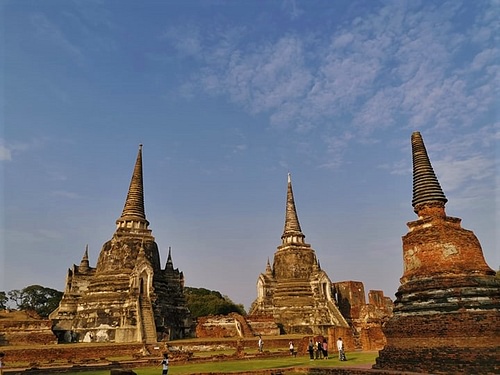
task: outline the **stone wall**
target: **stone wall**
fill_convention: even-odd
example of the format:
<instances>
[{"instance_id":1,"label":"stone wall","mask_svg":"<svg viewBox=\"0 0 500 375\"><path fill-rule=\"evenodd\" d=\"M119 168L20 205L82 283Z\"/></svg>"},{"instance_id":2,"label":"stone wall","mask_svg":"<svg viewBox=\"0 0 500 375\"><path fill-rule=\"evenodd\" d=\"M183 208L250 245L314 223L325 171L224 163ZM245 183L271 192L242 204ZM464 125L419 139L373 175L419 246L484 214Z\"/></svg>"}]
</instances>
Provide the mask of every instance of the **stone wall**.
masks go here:
<instances>
[{"instance_id":1,"label":"stone wall","mask_svg":"<svg viewBox=\"0 0 500 375\"><path fill-rule=\"evenodd\" d=\"M235 337L252 337L260 335L264 336L269 335L280 335L280 330L272 316L256 315L245 316L235 313L231 313L227 315L213 315L198 318L196 326L196 338L206 338L210 337L214 338Z\"/></svg>"},{"instance_id":2,"label":"stone wall","mask_svg":"<svg viewBox=\"0 0 500 375\"><path fill-rule=\"evenodd\" d=\"M0 345L54 344L58 340L51 330L52 324L50 320L40 319L36 314L23 311L14 311L10 312L7 310L0 313Z\"/></svg>"},{"instance_id":3,"label":"stone wall","mask_svg":"<svg viewBox=\"0 0 500 375\"><path fill-rule=\"evenodd\" d=\"M1 349L5 354L4 361L7 367L11 363L47 364L52 362L83 363L108 358L140 355L144 347L142 344L131 344L119 344L112 345L102 344L94 344L90 345L74 344L50 345L46 347L17 348L13 347L5 347ZM161 354L161 348L156 350L158 358ZM154 348L150 348L150 352L155 352Z\"/></svg>"},{"instance_id":4,"label":"stone wall","mask_svg":"<svg viewBox=\"0 0 500 375\"><path fill-rule=\"evenodd\" d=\"M337 353L336 343L339 337L342 338L344 345L344 351L352 351L356 350L356 346L352 330L352 328L333 327L329 329L328 336L328 340L331 353Z\"/></svg>"},{"instance_id":5,"label":"stone wall","mask_svg":"<svg viewBox=\"0 0 500 375\"><path fill-rule=\"evenodd\" d=\"M197 318L196 333L196 338L203 338L212 337L214 338L237 337L244 337L241 321L234 315L238 314L230 314L228 315L214 315Z\"/></svg>"},{"instance_id":6,"label":"stone wall","mask_svg":"<svg viewBox=\"0 0 500 375\"><path fill-rule=\"evenodd\" d=\"M280 334L280 330L279 326L275 322L273 317L268 315L247 315L245 318L252 330L256 335L269 336L276 336Z\"/></svg>"},{"instance_id":7,"label":"stone wall","mask_svg":"<svg viewBox=\"0 0 500 375\"><path fill-rule=\"evenodd\" d=\"M362 282L358 281L343 281L339 282L336 282L331 285L340 311L348 322L352 319L356 319L360 317L361 309L366 303L364 286Z\"/></svg>"}]
</instances>

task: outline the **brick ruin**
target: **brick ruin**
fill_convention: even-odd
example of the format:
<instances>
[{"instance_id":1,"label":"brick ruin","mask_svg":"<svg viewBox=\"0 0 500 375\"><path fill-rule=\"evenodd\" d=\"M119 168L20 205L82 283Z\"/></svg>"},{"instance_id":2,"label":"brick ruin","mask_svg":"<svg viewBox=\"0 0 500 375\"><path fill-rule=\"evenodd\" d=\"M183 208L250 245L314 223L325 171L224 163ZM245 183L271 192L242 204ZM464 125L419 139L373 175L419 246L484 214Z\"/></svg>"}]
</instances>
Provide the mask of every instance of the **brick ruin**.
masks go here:
<instances>
[{"instance_id":1,"label":"brick ruin","mask_svg":"<svg viewBox=\"0 0 500 375\"><path fill-rule=\"evenodd\" d=\"M236 313L231 313L227 315L213 315L198 318L196 328L196 338L223 338L232 337L236 338L243 337L254 337L259 335L266 336L275 336L280 334L280 329L274 320L272 316L253 315L245 317Z\"/></svg>"},{"instance_id":2,"label":"brick ruin","mask_svg":"<svg viewBox=\"0 0 500 375\"><path fill-rule=\"evenodd\" d=\"M365 292L363 283L359 281L345 281L333 283L332 290L340 311L350 326L350 330L342 330L338 327L334 327L329 331L329 335L333 338L343 337L344 344L347 350L363 350L367 351L380 350L384 347L386 340L382 328L392 314L393 304L392 300L388 297L384 296L383 292L378 290L370 290L368 294L368 303L366 303Z\"/></svg>"},{"instance_id":3,"label":"brick ruin","mask_svg":"<svg viewBox=\"0 0 500 375\"><path fill-rule=\"evenodd\" d=\"M58 341L52 331L52 322L48 319L42 319L35 311L16 311L4 310L0 312L0 346L41 345L53 344Z\"/></svg>"},{"instance_id":4,"label":"brick ruin","mask_svg":"<svg viewBox=\"0 0 500 375\"><path fill-rule=\"evenodd\" d=\"M374 368L379 369L441 373L482 374L500 373L500 352L499 348L500 326L500 279L495 277L495 272L486 264L480 244L474 233L461 227L461 219L445 215L445 205L447 200L435 175L420 133L414 132L411 138L413 162L413 208L419 219L408 223L409 231L402 239L404 272L400 280L401 284L396 294L393 315L383 328L387 341L385 348L380 351Z\"/></svg>"},{"instance_id":5,"label":"brick ruin","mask_svg":"<svg viewBox=\"0 0 500 375\"><path fill-rule=\"evenodd\" d=\"M59 306L49 317L53 322L53 329L60 341L99 342L156 342L163 339L181 338L189 335L192 323L183 292L184 284L183 273L174 268L170 251L165 267L161 269L159 251L145 214L144 203L142 163L142 145L140 145L129 189L122 214L116 222L116 230L112 238L103 245L95 268L90 266L87 249L79 266L75 265L68 271L65 290Z\"/></svg>"},{"instance_id":6,"label":"brick ruin","mask_svg":"<svg viewBox=\"0 0 500 375\"><path fill-rule=\"evenodd\" d=\"M326 337L330 327L352 329L346 317L360 326L363 322L360 313L356 314L357 320L350 317L351 311L347 314L341 312L334 296L338 296L334 286L325 271L321 269L320 264L312 247L305 242L305 236L302 232L297 214L290 175L288 173L287 193L284 232L281 237L282 242L275 253L272 268L268 259L265 272L259 275L257 283L257 299L253 302L249 312L250 317L261 315L272 316L277 324L281 327L282 333L301 333L309 335L322 335ZM353 304L352 309L365 309L365 302L364 289L361 283L362 297L358 296L359 301L354 298L349 297L349 301ZM337 289L345 291L342 295L347 295L348 288L342 288L339 284ZM369 312L363 312L364 317Z\"/></svg>"}]
</instances>

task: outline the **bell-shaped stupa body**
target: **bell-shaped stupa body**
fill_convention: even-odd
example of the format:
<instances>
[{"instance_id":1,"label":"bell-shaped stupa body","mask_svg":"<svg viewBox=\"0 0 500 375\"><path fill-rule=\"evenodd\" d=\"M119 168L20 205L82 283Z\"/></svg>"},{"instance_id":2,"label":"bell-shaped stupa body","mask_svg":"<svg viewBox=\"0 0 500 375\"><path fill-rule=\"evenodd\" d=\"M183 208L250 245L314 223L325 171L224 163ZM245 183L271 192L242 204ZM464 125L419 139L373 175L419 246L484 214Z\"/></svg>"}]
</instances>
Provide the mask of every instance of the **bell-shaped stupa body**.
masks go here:
<instances>
[{"instance_id":1,"label":"bell-shaped stupa body","mask_svg":"<svg viewBox=\"0 0 500 375\"><path fill-rule=\"evenodd\" d=\"M380 353L374 368L431 373L481 374L500 373L500 355L499 347L500 327L500 279L495 277L495 272L486 264L480 244L473 232L462 228L460 219L447 216L445 212L446 198L434 173L420 133L414 132L411 137L413 161L413 208L419 219L408 223L409 231L403 238L403 250L404 272L400 280L401 284L397 292L393 316L383 328L388 343Z\"/></svg>"},{"instance_id":2,"label":"bell-shaped stupa body","mask_svg":"<svg viewBox=\"0 0 500 375\"><path fill-rule=\"evenodd\" d=\"M113 237L103 245L95 268L89 266L87 249L80 266L74 266L68 272L65 291L59 307L50 316L54 323L54 331L62 339L75 341L122 342L153 342L167 338L178 338L190 335L191 319L183 293L184 281L183 274L173 267L170 249L165 269L161 268L159 251L145 215L142 164L142 145L138 153L130 185L122 214L116 222L117 226Z\"/></svg>"},{"instance_id":3,"label":"bell-shaped stupa body","mask_svg":"<svg viewBox=\"0 0 500 375\"><path fill-rule=\"evenodd\" d=\"M282 242L275 253L272 268L268 260L265 272L259 275L257 283L257 298L252 304L249 314L273 316L275 322L279 324L286 333L318 334L327 335L329 326L348 327L348 324L340 312L332 296L332 284L327 274L320 267L314 250L305 241L305 236L302 232L299 222L294 199L290 175L288 175L287 196L284 231L281 237Z\"/></svg>"}]
</instances>

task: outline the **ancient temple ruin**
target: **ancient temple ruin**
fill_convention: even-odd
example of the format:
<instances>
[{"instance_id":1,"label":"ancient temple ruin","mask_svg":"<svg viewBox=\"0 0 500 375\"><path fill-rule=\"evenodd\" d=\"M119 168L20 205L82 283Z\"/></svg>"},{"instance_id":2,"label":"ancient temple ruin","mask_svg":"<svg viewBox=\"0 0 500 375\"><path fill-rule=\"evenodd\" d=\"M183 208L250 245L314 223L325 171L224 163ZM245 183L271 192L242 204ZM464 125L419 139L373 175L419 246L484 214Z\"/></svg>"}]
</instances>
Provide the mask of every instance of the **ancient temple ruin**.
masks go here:
<instances>
[{"instance_id":1,"label":"ancient temple ruin","mask_svg":"<svg viewBox=\"0 0 500 375\"><path fill-rule=\"evenodd\" d=\"M327 274L321 268L314 250L305 241L305 236L302 232L299 222L294 199L290 174L288 174L286 209L284 231L281 237L282 243L277 247L272 268L268 260L265 272L259 275L257 283L257 298L253 303L249 311L249 315L265 315L272 316L285 333L321 334L326 336L329 327L335 326L348 327L348 324L338 309L332 296L332 284Z\"/></svg>"},{"instance_id":2,"label":"ancient temple ruin","mask_svg":"<svg viewBox=\"0 0 500 375\"><path fill-rule=\"evenodd\" d=\"M335 342L339 336L343 338L345 348L350 351L354 350L375 351L383 349L386 343L385 335L382 330L383 326L392 315L393 301L380 290L368 290L368 301L366 301L365 291L363 283L359 281L348 280L350 281L338 281L332 283L332 292L339 310L350 326L349 330L336 327L332 328L329 332L330 342Z\"/></svg>"},{"instance_id":3,"label":"ancient temple ruin","mask_svg":"<svg viewBox=\"0 0 500 375\"><path fill-rule=\"evenodd\" d=\"M184 274L174 267L169 249L165 268L161 268L159 251L145 214L144 203L142 157L142 144L139 149L130 185L122 214L116 221L117 226L112 238L103 245L95 268L90 266L87 248L79 266L75 265L68 271L64 294L59 306L49 317L53 322L53 329L61 341L108 342L156 342L164 339L185 337L190 334L191 320L184 296Z\"/></svg>"},{"instance_id":4,"label":"ancient temple ruin","mask_svg":"<svg viewBox=\"0 0 500 375\"><path fill-rule=\"evenodd\" d=\"M433 373L483 374L500 373L500 353L499 348L500 326L500 280L495 277L495 272L486 264L480 244L474 233L461 227L461 219L445 215L445 205L447 200L435 175L420 133L414 132L411 138L413 162L413 208L419 219L408 223L409 231L403 238L403 250L404 272L400 280L401 284L397 292L393 316L384 327L387 343L384 349L380 351L374 368L391 370Z\"/></svg>"}]
</instances>

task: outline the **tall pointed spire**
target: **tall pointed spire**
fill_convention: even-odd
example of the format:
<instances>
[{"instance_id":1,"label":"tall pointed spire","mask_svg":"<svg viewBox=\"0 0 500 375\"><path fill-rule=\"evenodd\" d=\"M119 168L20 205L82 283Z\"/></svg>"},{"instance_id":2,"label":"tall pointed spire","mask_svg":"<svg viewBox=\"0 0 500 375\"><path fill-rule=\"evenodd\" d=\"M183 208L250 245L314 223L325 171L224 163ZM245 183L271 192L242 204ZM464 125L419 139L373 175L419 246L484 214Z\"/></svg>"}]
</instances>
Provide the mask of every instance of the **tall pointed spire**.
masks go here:
<instances>
[{"instance_id":1,"label":"tall pointed spire","mask_svg":"<svg viewBox=\"0 0 500 375\"><path fill-rule=\"evenodd\" d=\"M287 195L284 231L281 237L284 243L295 242L303 243L305 237L301 230L299 221L294 200L291 178L291 174L288 172Z\"/></svg>"},{"instance_id":2,"label":"tall pointed spire","mask_svg":"<svg viewBox=\"0 0 500 375\"><path fill-rule=\"evenodd\" d=\"M80 264L80 268L83 270L84 269L88 269L90 265L89 264L88 249L88 245L87 243L85 250L85 251Z\"/></svg>"},{"instance_id":3,"label":"tall pointed spire","mask_svg":"<svg viewBox=\"0 0 500 375\"><path fill-rule=\"evenodd\" d=\"M128 192L124 207L121 216L117 221L117 228L142 229L147 229L149 223L146 219L144 204L143 177L142 160L142 144L140 144L138 153Z\"/></svg>"},{"instance_id":4,"label":"tall pointed spire","mask_svg":"<svg viewBox=\"0 0 500 375\"><path fill-rule=\"evenodd\" d=\"M173 269L173 264L171 252L171 247L169 246L168 250L168 254L166 264L166 269L171 268L169 269Z\"/></svg>"},{"instance_id":5,"label":"tall pointed spire","mask_svg":"<svg viewBox=\"0 0 500 375\"><path fill-rule=\"evenodd\" d=\"M145 219L144 199L143 186L142 156L142 145L143 144L139 145L139 149L134 169L129 188L126 200L123 211L121 217L135 217Z\"/></svg>"},{"instance_id":6,"label":"tall pointed spire","mask_svg":"<svg viewBox=\"0 0 500 375\"><path fill-rule=\"evenodd\" d=\"M443 207L447 201L447 199L440 186L431 164L422 138L420 132L414 132L411 137L413 165L413 194L412 205L417 213L418 207L423 204L436 203Z\"/></svg>"}]
</instances>

